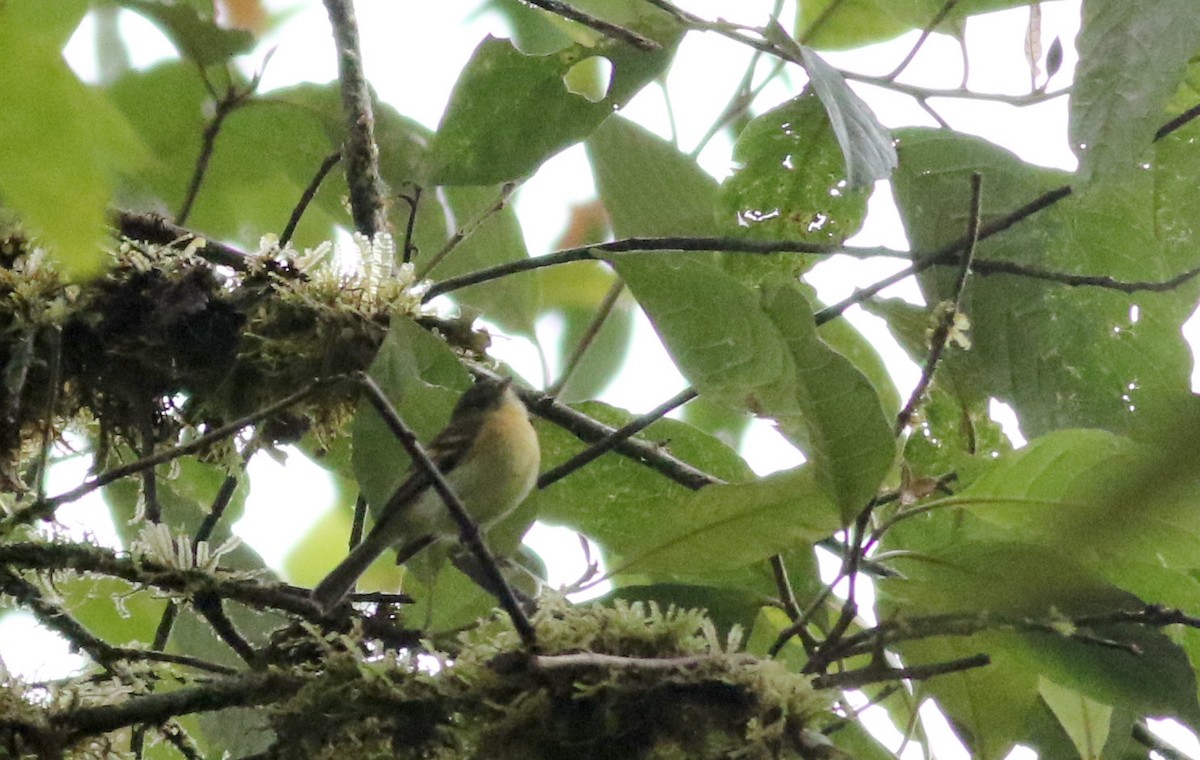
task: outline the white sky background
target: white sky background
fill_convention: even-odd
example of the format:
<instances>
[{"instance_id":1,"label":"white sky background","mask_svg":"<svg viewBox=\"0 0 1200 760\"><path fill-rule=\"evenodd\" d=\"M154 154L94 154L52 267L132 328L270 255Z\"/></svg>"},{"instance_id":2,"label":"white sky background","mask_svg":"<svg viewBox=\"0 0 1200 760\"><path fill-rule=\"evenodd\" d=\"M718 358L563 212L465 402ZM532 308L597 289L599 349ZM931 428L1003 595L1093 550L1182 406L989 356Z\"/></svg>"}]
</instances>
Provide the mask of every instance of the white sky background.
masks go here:
<instances>
[{"instance_id":1,"label":"white sky background","mask_svg":"<svg viewBox=\"0 0 1200 760\"><path fill-rule=\"evenodd\" d=\"M357 0L365 70L380 97L422 124L435 129L457 76L484 35L508 36L501 18L489 13L473 16L475 3ZM295 454L286 468L261 455L249 465L253 490L236 529L275 569L311 523L333 504L333 490L318 468ZM681 150L690 151L722 110L741 78L752 51L712 34L688 34L677 53L668 82ZM1001 104L941 99L932 103L953 128L991 140L1032 163L1071 171L1077 164L1067 144L1067 98L1020 109ZM260 65L266 50L275 49L262 81L263 92L303 81L324 82L336 78L336 61L323 5L315 0L280 0L267 5L290 14L279 35L266 38L246 63L248 71ZM566 224L571 205L591 200L596 193L583 149L578 145L551 159L520 189L516 202L531 256L548 252ZM965 29L972 91L1027 94L1030 75L1024 49L1029 10L1019 9L972 18ZM628 362L600 399L635 412L647 411L686 386L642 316ZM0 618L0 655L11 672L36 679L61 675L78 665L58 642L39 649L9 643L28 642L36 626L26 614ZM902 267L902 263L833 257L807 276L827 304ZM944 35L933 35L899 81L945 88L957 87L962 77L960 45ZM1068 85L1076 59L1072 43L1078 28L1079 0L1042 3L1042 49L1057 35L1064 41L1064 64L1049 86L1051 92ZM919 371L897 346L880 320L853 306L845 316L879 348L903 397L915 386ZM908 248L886 184L880 184L871 200L866 226L850 243ZM766 423L758 423L744 441L743 454L758 473L797 465L803 458ZM826 56L832 63L870 74L887 74L913 46L916 33L866 49ZM120 19L135 68L176 55L169 43L151 24L125 11ZM875 88L855 86L888 127L937 125L912 99ZM677 3L702 17L761 25L774 4L768 0L696 0ZM661 135L672 136L661 88L651 84L621 112ZM106 513L101 504L82 502L69 506L63 520L76 532L89 529L104 545L118 545L113 526L88 522L84 516ZM523 340L498 338L492 348L530 379L542 375L535 350ZM67 48L67 59L85 79L96 69L91 24L86 21ZM720 180L732 170L729 138L722 133L700 155L701 166ZM766 108L795 95L804 75L794 66L788 79L771 84L759 101ZM576 545L573 534L543 528L529 538L539 551ZM80 482L87 463L79 459L55 469L51 493ZM551 582L569 582L580 575L581 558L560 553ZM1023 442L1010 409L993 403L992 413L1018 445ZM936 758L968 758L952 737L936 741ZM882 293L919 302L919 293L911 278ZM1200 744L1176 732L1170 739L1185 744L1194 757L1200 757ZM1195 318L1185 330L1190 340L1200 335ZM555 324L539 324L539 335L552 335ZM784 20L794 15L794 0L785 4ZM1018 750L1011 758L1033 757Z\"/></svg>"}]
</instances>

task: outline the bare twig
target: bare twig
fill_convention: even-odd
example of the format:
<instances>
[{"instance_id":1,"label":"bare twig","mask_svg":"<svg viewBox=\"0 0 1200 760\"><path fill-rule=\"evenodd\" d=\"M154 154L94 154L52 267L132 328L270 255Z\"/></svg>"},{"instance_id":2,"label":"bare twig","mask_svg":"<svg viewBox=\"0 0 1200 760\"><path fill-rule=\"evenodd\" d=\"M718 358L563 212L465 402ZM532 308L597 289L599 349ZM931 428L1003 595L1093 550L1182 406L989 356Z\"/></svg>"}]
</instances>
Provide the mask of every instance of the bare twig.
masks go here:
<instances>
[{"instance_id":1,"label":"bare twig","mask_svg":"<svg viewBox=\"0 0 1200 760\"><path fill-rule=\"evenodd\" d=\"M972 174L967 236L968 244L953 286L951 301L944 306L942 315L930 338L930 349L920 377L907 402L896 418L894 433L899 436L909 424L920 402L930 385L960 313L962 296L973 261L979 235L981 200L982 176L978 171Z\"/></svg>"},{"instance_id":2,"label":"bare twig","mask_svg":"<svg viewBox=\"0 0 1200 760\"><path fill-rule=\"evenodd\" d=\"M987 654L978 654L972 656L945 662L906 667L892 667L881 661L860 669L816 676L812 681L815 688L857 689L869 684L887 681L910 680L926 680L933 677L987 666L992 662Z\"/></svg>"},{"instance_id":3,"label":"bare twig","mask_svg":"<svg viewBox=\"0 0 1200 760\"><path fill-rule=\"evenodd\" d=\"M918 39L905 57L884 79L894 81L910 64L934 30L943 22L960 0L947 0L941 8L923 29Z\"/></svg>"},{"instance_id":4,"label":"bare twig","mask_svg":"<svg viewBox=\"0 0 1200 760\"><path fill-rule=\"evenodd\" d=\"M223 600L220 596L211 592L196 594L193 600L193 607L209 624L218 637L248 665L252 668L257 668L260 660L257 652L236 627L226 613Z\"/></svg>"},{"instance_id":5,"label":"bare twig","mask_svg":"<svg viewBox=\"0 0 1200 760\"><path fill-rule=\"evenodd\" d=\"M578 367L584 356L605 323L625 287L624 282L618 278L612 285L602 300L594 316L564 365L562 372L556 381L546 389L547 395L558 396Z\"/></svg>"},{"instance_id":6,"label":"bare twig","mask_svg":"<svg viewBox=\"0 0 1200 760\"><path fill-rule=\"evenodd\" d=\"M439 469L421 445L415 435L402 420L378 384L367 373L358 373L356 378L367 394L367 399L377 411L391 432L404 447L416 466L423 470L459 528L461 540L480 563L488 580L526 647L535 651L537 644L535 631L515 594L501 572L494 556L483 541L479 528Z\"/></svg>"},{"instance_id":7,"label":"bare twig","mask_svg":"<svg viewBox=\"0 0 1200 760\"><path fill-rule=\"evenodd\" d=\"M0 535L4 535L15 526L50 517L58 506L74 501L117 480L187 455L201 451L214 443L225 439L244 428L269 417L284 409L302 401L314 394L346 381L346 376L335 376L312 382L300 390L258 411L220 427L185 444L171 447L128 464L116 467L94 477L77 487L53 497L36 499L29 507L15 512L0 521Z\"/></svg>"},{"instance_id":8,"label":"bare twig","mask_svg":"<svg viewBox=\"0 0 1200 760\"><path fill-rule=\"evenodd\" d=\"M382 181L379 168L379 150L374 135L374 119L370 91L363 71L358 28L351 0L323 0L332 26L338 55L338 66L347 138L343 148L352 215L357 232L371 238L388 229Z\"/></svg>"},{"instance_id":9,"label":"bare twig","mask_svg":"<svg viewBox=\"0 0 1200 760\"><path fill-rule=\"evenodd\" d=\"M629 44L643 51L656 51L661 47L658 43L634 31L583 12L559 0L523 0L524 2L586 26L604 35Z\"/></svg>"},{"instance_id":10,"label":"bare twig","mask_svg":"<svg viewBox=\"0 0 1200 760\"><path fill-rule=\"evenodd\" d=\"M54 420L57 413L58 399L62 382L61 368L62 364L62 327L57 325L47 328L46 334L50 337L47 399L45 415L42 426L42 440L34 471L35 492L38 499L45 498L45 475L50 454L54 439Z\"/></svg>"},{"instance_id":11,"label":"bare twig","mask_svg":"<svg viewBox=\"0 0 1200 760\"><path fill-rule=\"evenodd\" d=\"M227 117L247 103L259 83L257 77L247 88L239 88L231 84L222 96L217 97L211 84L205 75L204 82L214 97L215 107L213 115L203 130L201 141L201 148L196 160L192 175L179 210L175 218L177 224L181 225L186 224L204 178L215 147L216 140Z\"/></svg>"},{"instance_id":12,"label":"bare twig","mask_svg":"<svg viewBox=\"0 0 1200 760\"><path fill-rule=\"evenodd\" d=\"M570 459L540 475L537 482L537 488L545 488L569 474L576 471L608 452L613 450L636 434L674 409L697 397L698 393L693 388L687 388L649 412L634 419L619 429L615 430Z\"/></svg>"},{"instance_id":13,"label":"bare twig","mask_svg":"<svg viewBox=\"0 0 1200 760\"><path fill-rule=\"evenodd\" d=\"M409 213L406 225L402 254L402 262L406 264L412 261L417 252L417 248L413 241L418 209L423 190L421 186L414 184L411 194L400 193L398 197L409 205Z\"/></svg>"},{"instance_id":14,"label":"bare twig","mask_svg":"<svg viewBox=\"0 0 1200 760\"><path fill-rule=\"evenodd\" d=\"M546 255L506 263L435 283L425 297L426 301L449 292L516 273L577 261L605 259L603 254L636 253L658 251L715 251L763 255L787 252L829 256L840 253L864 257L885 256L909 259L910 253L887 248L858 248L839 245L787 240L765 241L726 237L634 237L566 249Z\"/></svg>"},{"instance_id":15,"label":"bare twig","mask_svg":"<svg viewBox=\"0 0 1200 760\"><path fill-rule=\"evenodd\" d=\"M496 200L485 209L476 217L457 229L451 236L442 248L435 254L415 273L418 280L425 279L432 270L450 253L460 244L474 233L491 217L505 208L509 198L517 186L517 182L507 182L502 185Z\"/></svg>"},{"instance_id":16,"label":"bare twig","mask_svg":"<svg viewBox=\"0 0 1200 760\"><path fill-rule=\"evenodd\" d=\"M861 303L877 294L882 290L908 277L923 271L933 265L952 260L971 243L967 238L963 237L926 254L915 256L911 265L864 288L856 290L854 294L817 312L814 319L819 326L839 317L848 307ZM981 226L977 240L985 240L1011 227L1021 221L1055 204L1073 193L1072 186L1064 185L1039 195L1035 199L998 220ZM977 270L981 262L976 262Z\"/></svg>"},{"instance_id":17,"label":"bare twig","mask_svg":"<svg viewBox=\"0 0 1200 760\"><path fill-rule=\"evenodd\" d=\"M770 563L778 592L785 611L791 620L795 621L799 619L802 614L795 596L788 574L786 566L781 555L777 554L770 557Z\"/></svg>"},{"instance_id":18,"label":"bare twig","mask_svg":"<svg viewBox=\"0 0 1200 760\"><path fill-rule=\"evenodd\" d=\"M322 162L314 176L302 194L279 238L279 244L281 248L287 247L304 213L330 171L342 160L342 150L336 150L327 156Z\"/></svg>"}]
</instances>

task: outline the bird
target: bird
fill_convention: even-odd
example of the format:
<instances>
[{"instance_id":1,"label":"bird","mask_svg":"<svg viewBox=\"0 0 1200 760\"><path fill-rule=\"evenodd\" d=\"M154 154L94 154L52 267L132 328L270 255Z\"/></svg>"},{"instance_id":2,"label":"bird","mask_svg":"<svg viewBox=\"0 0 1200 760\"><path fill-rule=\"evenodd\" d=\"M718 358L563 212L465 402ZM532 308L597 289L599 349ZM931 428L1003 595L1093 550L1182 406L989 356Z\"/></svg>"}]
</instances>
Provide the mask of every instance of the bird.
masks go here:
<instances>
[{"instance_id":1,"label":"bird","mask_svg":"<svg viewBox=\"0 0 1200 760\"><path fill-rule=\"evenodd\" d=\"M470 515L485 530L512 512L528 495L535 484L540 463L540 450L537 435L530 421L528 411L512 387L511 378L481 379L461 395L447 424L426 450ZM415 463L409 469L406 478L386 504L368 535L311 591L311 598L325 614L335 608L366 569L390 546L397 546L397 564L405 562L424 548L458 532L458 527L427 472Z\"/></svg>"}]
</instances>

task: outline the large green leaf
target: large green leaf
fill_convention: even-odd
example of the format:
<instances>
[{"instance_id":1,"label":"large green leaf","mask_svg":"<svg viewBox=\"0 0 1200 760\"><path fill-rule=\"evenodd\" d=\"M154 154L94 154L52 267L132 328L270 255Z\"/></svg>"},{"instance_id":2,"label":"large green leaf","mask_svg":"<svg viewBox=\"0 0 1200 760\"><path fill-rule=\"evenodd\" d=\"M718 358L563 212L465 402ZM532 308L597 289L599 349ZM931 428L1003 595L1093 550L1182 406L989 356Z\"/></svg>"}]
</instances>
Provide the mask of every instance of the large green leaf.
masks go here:
<instances>
[{"instance_id":1,"label":"large green leaf","mask_svg":"<svg viewBox=\"0 0 1200 760\"><path fill-rule=\"evenodd\" d=\"M752 120L740 134L734 149L734 158L741 165L722 186L722 201L727 213L732 214L752 235L774 239L791 239L840 243L859 229L866 212L866 191L847 187L846 165L825 109L817 95L806 93Z\"/></svg>"},{"instance_id":2,"label":"large green leaf","mask_svg":"<svg viewBox=\"0 0 1200 760\"><path fill-rule=\"evenodd\" d=\"M460 75L432 146L436 182L443 184L491 184L527 176L549 156L585 137L669 64L679 32L672 20L655 10L642 29L663 44L654 52L642 52L627 44L604 38L591 47L577 44L549 55L535 56L522 54L509 41L488 37L481 43ZM595 55L608 59L614 69L604 97L594 101L570 91L564 79L574 66Z\"/></svg>"},{"instance_id":3,"label":"large green leaf","mask_svg":"<svg viewBox=\"0 0 1200 760\"><path fill-rule=\"evenodd\" d=\"M746 483L708 486L643 526L643 531L625 548L625 560L610 571L616 574L632 572L650 574L656 577L707 578L720 575L730 569L751 564L798 545L812 544L836 531L841 525L840 513L807 466Z\"/></svg>"},{"instance_id":4,"label":"large green leaf","mask_svg":"<svg viewBox=\"0 0 1200 760\"><path fill-rule=\"evenodd\" d=\"M1032 437L1057 428L1093 426L1120 432L1147 431L1170 419L1189 395L1190 352L1178 329L1193 309L1194 285L1163 293L1126 294L1098 288L1073 287L1015 275L972 277L963 296L963 308L971 321L972 349L950 351L938 372L967 401L997 397L1015 406L1026 434ZM1190 231L1196 211L1163 203L1155 193L1156 171L1141 171L1124 183L1088 188L980 244L976 256L1064 272L1136 280L1164 280L1200 262L1200 250L1157 238L1166 230ZM898 205L914 248L922 252L962 237L967 227L969 174L977 170L983 174L982 213L984 223L1001 217L1066 180L1062 174L1025 165L1009 153L977 139L940 131L910 130L901 136L901 162L894 181ZM919 280L929 303L949 298L954 271L940 266Z\"/></svg>"},{"instance_id":5,"label":"large green leaf","mask_svg":"<svg viewBox=\"0 0 1200 760\"><path fill-rule=\"evenodd\" d=\"M706 235L716 233L719 191L717 182L692 159L667 142L640 126L620 117L612 117L594 132L586 143L600 196L609 215L614 232L621 237L637 236Z\"/></svg>"},{"instance_id":6,"label":"large green leaf","mask_svg":"<svg viewBox=\"0 0 1200 760\"><path fill-rule=\"evenodd\" d=\"M1061 686L1042 677L1039 681L1039 691L1043 700L1053 712L1074 744L1082 760L1099 760L1107 742L1113 709L1109 706L1099 703L1075 691Z\"/></svg>"},{"instance_id":7,"label":"large green leaf","mask_svg":"<svg viewBox=\"0 0 1200 760\"><path fill-rule=\"evenodd\" d=\"M106 258L101 247L107 236L105 209L112 199L114 181L118 172L133 172L145 164L146 150L116 107L103 94L79 81L59 54L69 33L87 10L83 0L47 4L31 0L15 0L0 5L0 91L4 91L5 105L0 111L0 198L5 206L17 212L30 229L53 250L55 260L68 277L85 278L104 269Z\"/></svg>"},{"instance_id":8,"label":"large green leaf","mask_svg":"<svg viewBox=\"0 0 1200 760\"><path fill-rule=\"evenodd\" d=\"M960 495L964 500L983 499L988 502L973 508L978 517L1002 527L1008 534L1058 547L1068 529L1076 538L1060 551L1094 558L1097 570L1103 571L1112 554L1121 557L1154 556L1164 568L1200 568L1200 518L1190 506L1200 494L1193 478L1182 479L1174 493L1153 503L1137 504L1136 518L1124 511L1135 506L1112 504L1111 495L1125 491L1139 492L1135 484L1161 456L1161 452L1107 432L1095 430L1063 430L1035 439L1025 448L997 462ZM1086 526L1100 524L1113 529L1103 535L1093 534ZM1114 525L1110 511L1120 510Z\"/></svg>"},{"instance_id":9,"label":"large green leaf","mask_svg":"<svg viewBox=\"0 0 1200 760\"><path fill-rule=\"evenodd\" d=\"M936 545L917 534L918 526L909 526L903 544L912 549L924 545L919 559L903 563L904 578L880 580L881 619L904 618L913 621L926 616L966 614L979 621L983 632L968 636L935 636L898 643L895 648L909 665L950 660L985 652L992 658L989 666L934 678L924 685L961 728L975 758L999 758L1024 737L1031 717L1039 708L1039 677L1045 677L1103 704L1127 707L1142 714L1174 715L1191 722L1200 717L1194 674L1182 650L1160 631L1126 623L1099 623L1078 628L1059 622L1074 617L1143 609L1142 601L1111 586L1055 551L1033 545L968 539ZM1029 629L984 623L988 620L1037 621L1046 627Z\"/></svg>"},{"instance_id":10,"label":"large green leaf","mask_svg":"<svg viewBox=\"0 0 1200 760\"><path fill-rule=\"evenodd\" d=\"M892 461L894 445L878 394L867 379L848 361L818 338L811 316L812 308L793 284L766 287L767 297L747 284L772 279L769 263L752 277L738 276L722 265L735 256L706 253L648 253L623 255L610 259L647 313L678 367L703 397L739 412L747 412L774 419L789 438L813 456L819 479L849 516L858 510L874 492ZM588 145L599 188L619 235L700 233L712 223L716 186L692 161L655 136L615 118L597 131ZM668 198L660 210L655 199Z\"/></svg>"},{"instance_id":11,"label":"large green leaf","mask_svg":"<svg viewBox=\"0 0 1200 760\"><path fill-rule=\"evenodd\" d=\"M892 465L896 452L896 444L889 418L871 381L845 357L831 348L818 336L810 303L793 284L765 285L762 292L762 309L774 324L790 351L796 374L795 392L801 408L808 453L818 478L842 509L843 518L849 520L873 495Z\"/></svg>"},{"instance_id":12,"label":"large green leaf","mask_svg":"<svg viewBox=\"0 0 1200 760\"><path fill-rule=\"evenodd\" d=\"M1080 57L1070 101L1070 139L1080 159L1082 176L1123 176L1131 172L1146 153L1157 128L1164 119L1165 106L1181 82L1188 61L1200 48L1200 18L1191 0L1165 0L1147 5L1118 0L1086 0L1083 4L1083 19L1077 45Z\"/></svg>"}]
</instances>

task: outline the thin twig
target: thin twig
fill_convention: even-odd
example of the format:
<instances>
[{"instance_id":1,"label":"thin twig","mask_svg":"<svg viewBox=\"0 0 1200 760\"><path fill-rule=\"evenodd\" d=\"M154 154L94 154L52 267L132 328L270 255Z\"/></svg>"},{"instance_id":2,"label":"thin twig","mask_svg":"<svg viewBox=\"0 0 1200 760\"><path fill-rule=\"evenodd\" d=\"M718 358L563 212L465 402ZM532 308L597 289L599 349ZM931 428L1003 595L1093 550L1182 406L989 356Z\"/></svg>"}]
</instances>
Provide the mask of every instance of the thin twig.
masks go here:
<instances>
[{"instance_id":1,"label":"thin twig","mask_svg":"<svg viewBox=\"0 0 1200 760\"><path fill-rule=\"evenodd\" d=\"M347 138L343 147L352 216L357 231L371 239L388 228L383 186L379 168L379 151L374 134L374 119L370 90L363 71L358 28L354 12L352 0L324 0L338 54L338 67Z\"/></svg>"},{"instance_id":2,"label":"thin twig","mask_svg":"<svg viewBox=\"0 0 1200 760\"><path fill-rule=\"evenodd\" d=\"M944 263L954 258L969 245L969 240L963 237L926 254L915 256L911 265L868 286L857 290L850 296L817 312L815 319L818 326L837 318L847 309L872 297L888 287L908 277L921 272L936 264ZM1067 184L1041 194L1037 198L996 221L983 225L978 232L978 241L985 240L1011 227L1021 221L1055 204L1073 193L1073 188Z\"/></svg>"},{"instance_id":3,"label":"thin twig","mask_svg":"<svg viewBox=\"0 0 1200 760\"><path fill-rule=\"evenodd\" d=\"M786 566L781 555L777 554L770 557L770 563L778 592L785 611L793 622L798 620L802 614L795 596L788 574Z\"/></svg>"},{"instance_id":4,"label":"thin twig","mask_svg":"<svg viewBox=\"0 0 1200 760\"><path fill-rule=\"evenodd\" d=\"M869 684L887 681L910 680L926 680L933 677L987 666L992 662L988 654L978 654L969 657L943 662L924 665L904 667L892 667L885 664L872 665L859 669L816 676L813 680L813 687L821 689L857 689Z\"/></svg>"},{"instance_id":5,"label":"thin twig","mask_svg":"<svg viewBox=\"0 0 1200 760\"><path fill-rule=\"evenodd\" d=\"M355 376L367 394L367 399L377 411L391 432L404 447L416 466L422 469L459 527L461 540L478 560L505 610L526 647L532 651L537 647L536 634L518 599L501 572L494 556L483 541L479 528L439 469L429 456L414 434L403 421L378 384L367 373L359 373Z\"/></svg>"},{"instance_id":6,"label":"thin twig","mask_svg":"<svg viewBox=\"0 0 1200 760\"><path fill-rule=\"evenodd\" d=\"M763 255L778 253L804 253L822 256L841 254L866 257L885 256L910 259L910 253L883 247L859 248L836 244L815 243L793 240L762 241L728 237L633 237L566 249L542 256L509 262L435 283L425 297L425 301L452 291L513 274L576 261L603 260L603 254L658 252L714 251Z\"/></svg>"},{"instance_id":7,"label":"thin twig","mask_svg":"<svg viewBox=\"0 0 1200 760\"><path fill-rule=\"evenodd\" d=\"M109 549L92 546L38 542L0 544L0 565L20 569L64 571L101 574L121 579L135 585L149 586L184 594L212 593L224 600L235 601L255 609L272 609L293 615L323 627L329 624L328 619L308 597L309 589L300 589L282 584L232 578L198 569L173 567L148 559L135 560L118 556ZM373 618L362 618L363 631L369 636L392 642L395 646L413 646L419 642L419 633L395 625L385 620Z\"/></svg>"},{"instance_id":8,"label":"thin twig","mask_svg":"<svg viewBox=\"0 0 1200 760\"><path fill-rule=\"evenodd\" d=\"M184 225L189 217L215 148L215 142L227 117L246 103L257 87L257 77L249 87L243 89L230 85L222 96L216 98L215 91L205 75L204 80L205 85L214 96L215 106L213 115L203 130L201 141L201 148L196 160L192 175L179 210L175 218L177 224Z\"/></svg>"},{"instance_id":9,"label":"thin twig","mask_svg":"<svg viewBox=\"0 0 1200 760\"><path fill-rule=\"evenodd\" d=\"M285 248L290 241L303 215L330 171L342 160L342 150L336 150L327 156L322 162L314 176L304 190L287 223L279 238L279 248Z\"/></svg>"},{"instance_id":10,"label":"thin twig","mask_svg":"<svg viewBox=\"0 0 1200 760\"><path fill-rule=\"evenodd\" d=\"M971 269L979 236L981 205L982 174L975 172L971 176L971 183L966 251L962 258L953 287L951 301L943 306L943 313L930 338L930 348L921 375L906 404L897 416L893 431L898 437L910 423L924 395L930 386L960 313L963 292Z\"/></svg>"},{"instance_id":11,"label":"thin twig","mask_svg":"<svg viewBox=\"0 0 1200 760\"><path fill-rule=\"evenodd\" d=\"M1044 269L1036 266L1001 260L982 259L974 262L973 270L977 275L984 276L998 274L1007 274L1048 281L1070 286L1095 287L1131 294L1138 292L1168 292L1177 288L1200 275L1200 267L1188 270L1164 281L1126 281L1118 280L1106 275L1081 275Z\"/></svg>"},{"instance_id":12,"label":"thin twig","mask_svg":"<svg viewBox=\"0 0 1200 760\"><path fill-rule=\"evenodd\" d=\"M209 624L218 637L251 668L257 668L260 661L259 654L238 630L224 609L224 601L220 596L211 592L196 594L193 600L193 607Z\"/></svg>"},{"instance_id":13,"label":"thin twig","mask_svg":"<svg viewBox=\"0 0 1200 760\"><path fill-rule=\"evenodd\" d=\"M5 535L13 527L49 517L58 506L74 501L117 480L187 455L203 450L212 444L227 438L237 432L303 400L316 393L346 381L346 377L340 375L314 381L300 390L260 410L220 427L185 444L173 446L128 464L117 467L95 476L77 487L53 497L36 499L29 507L15 512L0 521L0 536Z\"/></svg>"},{"instance_id":14,"label":"thin twig","mask_svg":"<svg viewBox=\"0 0 1200 760\"><path fill-rule=\"evenodd\" d=\"M488 219L505 208L509 198L517 186L517 182L507 182L502 185L497 199L475 218L456 230L442 248L427 261L416 273L417 280L425 279L432 270L450 253L465 240L475 233Z\"/></svg>"},{"instance_id":15,"label":"thin twig","mask_svg":"<svg viewBox=\"0 0 1200 760\"><path fill-rule=\"evenodd\" d=\"M590 446L565 462L541 474L536 484L539 489L545 488L610 451L668 413L697 397L698 393L692 388L687 388L650 411L637 417Z\"/></svg>"},{"instance_id":16,"label":"thin twig","mask_svg":"<svg viewBox=\"0 0 1200 760\"><path fill-rule=\"evenodd\" d=\"M1197 104L1170 120L1159 128L1155 133L1154 140L1157 141L1162 139L1186 125L1200 116L1200 104Z\"/></svg>"},{"instance_id":17,"label":"thin twig","mask_svg":"<svg viewBox=\"0 0 1200 760\"><path fill-rule=\"evenodd\" d=\"M562 373L554 383L546 389L547 395L558 396L580 364L587 350L593 343L610 314L618 299L625 287L624 281L618 278L610 287L597 309L596 313L565 363Z\"/></svg>"},{"instance_id":18,"label":"thin twig","mask_svg":"<svg viewBox=\"0 0 1200 760\"><path fill-rule=\"evenodd\" d=\"M157 490L157 480L155 468L151 467L142 471L142 498L144 506L144 516L147 521L155 524L161 522L162 513ZM152 419L144 425L143 436L143 457L152 455L156 446L156 437L153 431L154 426Z\"/></svg>"},{"instance_id":19,"label":"thin twig","mask_svg":"<svg viewBox=\"0 0 1200 760\"><path fill-rule=\"evenodd\" d=\"M941 24L960 0L947 0L941 8L923 29L917 41L897 67L883 78L892 82L907 68L937 26Z\"/></svg>"},{"instance_id":20,"label":"thin twig","mask_svg":"<svg viewBox=\"0 0 1200 760\"><path fill-rule=\"evenodd\" d=\"M420 185L414 185L411 195L402 193L397 196L406 202L409 207L409 213L406 225L402 254L402 262L406 264L411 262L417 252L417 247L413 242L418 210L423 189Z\"/></svg>"},{"instance_id":21,"label":"thin twig","mask_svg":"<svg viewBox=\"0 0 1200 760\"><path fill-rule=\"evenodd\" d=\"M604 35L629 44L641 50L649 52L659 50L661 46L656 42L632 30L593 16L577 9L559 0L522 0L527 3L559 16L574 21L590 28Z\"/></svg>"},{"instance_id":22,"label":"thin twig","mask_svg":"<svg viewBox=\"0 0 1200 760\"><path fill-rule=\"evenodd\" d=\"M62 358L62 326L56 325L47 329L47 333L50 337L47 400L46 409L41 431L42 439L34 470L35 493L38 499L45 498L45 475L54 438L54 420L57 412L58 400L62 382L61 370Z\"/></svg>"}]
</instances>

